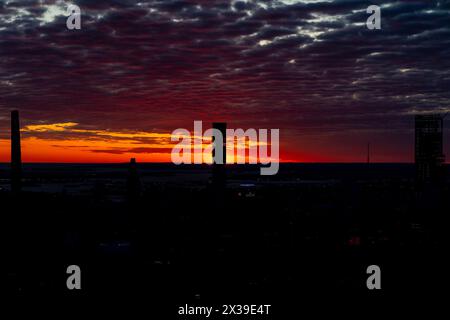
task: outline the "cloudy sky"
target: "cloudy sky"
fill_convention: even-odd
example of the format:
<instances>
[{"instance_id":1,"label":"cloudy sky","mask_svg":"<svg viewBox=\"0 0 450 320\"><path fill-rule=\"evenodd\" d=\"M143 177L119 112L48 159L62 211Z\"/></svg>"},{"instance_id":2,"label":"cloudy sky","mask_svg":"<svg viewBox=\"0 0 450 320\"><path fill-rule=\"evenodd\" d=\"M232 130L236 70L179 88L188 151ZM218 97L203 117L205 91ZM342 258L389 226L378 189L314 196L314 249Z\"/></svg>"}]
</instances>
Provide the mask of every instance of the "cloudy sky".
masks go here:
<instances>
[{"instance_id":1,"label":"cloudy sky","mask_svg":"<svg viewBox=\"0 0 450 320\"><path fill-rule=\"evenodd\" d=\"M413 161L413 114L450 111L450 0L402 1L364 0L249 0L245 1L219 0L72 0L0 0L0 162L9 160L9 111L20 109L23 134L24 161L126 161L131 155L142 161L169 161L170 133L177 128L193 129L193 120L202 120L206 126L213 121L226 121L231 128L279 128L281 135L281 155L283 161L364 161L367 142L371 141L373 161ZM81 30L67 30L65 12L70 2L81 7ZM372 4L381 6L381 30L368 30L366 8Z\"/></svg>"}]
</instances>

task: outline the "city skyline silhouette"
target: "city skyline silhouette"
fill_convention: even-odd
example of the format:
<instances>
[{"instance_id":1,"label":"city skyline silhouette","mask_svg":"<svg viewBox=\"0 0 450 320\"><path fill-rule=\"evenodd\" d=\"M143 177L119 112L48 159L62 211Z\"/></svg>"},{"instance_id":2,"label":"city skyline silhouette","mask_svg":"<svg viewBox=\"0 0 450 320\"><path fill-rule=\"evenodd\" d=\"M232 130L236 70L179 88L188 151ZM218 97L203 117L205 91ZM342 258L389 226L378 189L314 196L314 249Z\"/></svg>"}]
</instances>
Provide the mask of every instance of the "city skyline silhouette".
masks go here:
<instances>
[{"instance_id":1,"label":"city skyline silhouette","mask_svg":"<svg viewBox=\"0 0 450 320\"><path fill-rule=\"evenodd\" d=\"M445 288L448 233L446 214L450 209L449 123L446 116L450 109L450 1L407 1L385 0L371 3L361 0L141 0L71 1L31 0L0 2L0 182L2 267L0 291L7 296L52 301L66 300L74 306L83 299L108 299L107 311L130 301L145 300L146 314L155 319L200 319L203 315L180 315L193 310L208 310L212 318L247 318L219 312L224 305L233 311L255 305L272 305L261 319L290 319L302 316L304 306L322 305L314 311L331 310L334 302L349 310L363 300L374 310L383 310L385 303L418 298L423 302ZM221 150L224 161L214 161Z\"/></svg>"}]
</instances>

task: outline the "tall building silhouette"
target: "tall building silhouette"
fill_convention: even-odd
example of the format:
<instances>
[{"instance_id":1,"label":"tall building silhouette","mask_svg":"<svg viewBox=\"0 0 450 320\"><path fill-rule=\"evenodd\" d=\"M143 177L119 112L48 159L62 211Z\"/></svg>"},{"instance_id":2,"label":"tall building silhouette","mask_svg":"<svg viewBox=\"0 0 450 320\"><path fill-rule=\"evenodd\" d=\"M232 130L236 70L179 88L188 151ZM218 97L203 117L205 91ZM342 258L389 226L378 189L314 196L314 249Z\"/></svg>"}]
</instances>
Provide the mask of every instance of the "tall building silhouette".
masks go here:
<instances>
[{"instance_id":1,"label":"tall building silhouette","mask_svg":"<svg viewBox=\"0 0 450 320\"><path fill-rule=\"evenodd\" d=\"M22 172L21 149L20 132L19 111L15 110L11 112L11 189L13 193L20 192L21 188L22 181Z\"/></svg>"},{"instance_id":2,"label":"tall building silhouette","mask_svg":"<svg viewBox=\"0 0 450 320\"><path fill-rule=\"evenodd\" d=\"M140 196L141 190L141 184L139 174L137 168L136 158L131 158L130 161L128 170L127 185L127 195L129 200L131 200L135 199Z\"/></svg>"},{"instance_id":3,"label":"tall building silhouette","mask_svg":"<svg viewBox=\"0 0 450 320\"><path fill-rule=\"evenodd\" d=\"M433 114L435 115L415 115L415 154L416 176L416 180L419 185L430 184L434 184L442 182L444 177L444 167L445 157L443 153L443 117L440 115Z\"/></svg>"},{"instance_id":4,"label":"tall building silhouette","mask_svg":"<svg viewBox=\"0 0 450 320\"><path fill-rule=\"evenodd\" d=\"M213 138L214 147L212 155L213 159L213 177L212 182L215 187L225 187L226 183L226 166L225 168L226 160L226 127L227 127L226 123L220 122L214 122L213 125L213 129L219 130L222 134L223 140L221 145ZM215 154L215 150L219 150L220 148L222 149L223 159L222 163L216 163L214 160Z\"/></svg>"}]
</instances>

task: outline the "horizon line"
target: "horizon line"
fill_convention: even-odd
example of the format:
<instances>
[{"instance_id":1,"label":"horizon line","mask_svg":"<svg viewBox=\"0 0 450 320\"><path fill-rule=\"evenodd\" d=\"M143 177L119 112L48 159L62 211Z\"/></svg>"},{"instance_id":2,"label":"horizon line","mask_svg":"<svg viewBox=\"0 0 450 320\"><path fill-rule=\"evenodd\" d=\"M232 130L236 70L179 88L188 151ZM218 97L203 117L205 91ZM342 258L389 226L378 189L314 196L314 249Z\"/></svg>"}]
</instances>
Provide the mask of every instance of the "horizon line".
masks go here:
<instances>
[{"instance_id":1,"label":"horizon line","mask_svg":"<svg viewBox=\"0 0 450 320\"><path fill-rule=\"evenodd\" d=\"M303 161L281 161L280 164L363 164L367 165L376 164L415 164L415 162L407 161L380 162L371 162L369 163L362 161ZM113 164L129 164L129 161L119 162L61 162L51 161L49 162L22 162L23 165L30 164L100 164L104 165ZM184 165L206 165L211 166L211 163L205 163L199 164L191 163L181 164L177 165L172 162L151 162L145 161L141 162L136 160L136 163L141 164L172 164L177 166ZM259 163L255 164L249 163L240 164L236 163L228 163L225 165L260 165L264 166L269 164L263 164ZM11 162L0 162L0 165L11 164ZM444 165L450 164L446 162Z\"/></svg>"}]
</instances>

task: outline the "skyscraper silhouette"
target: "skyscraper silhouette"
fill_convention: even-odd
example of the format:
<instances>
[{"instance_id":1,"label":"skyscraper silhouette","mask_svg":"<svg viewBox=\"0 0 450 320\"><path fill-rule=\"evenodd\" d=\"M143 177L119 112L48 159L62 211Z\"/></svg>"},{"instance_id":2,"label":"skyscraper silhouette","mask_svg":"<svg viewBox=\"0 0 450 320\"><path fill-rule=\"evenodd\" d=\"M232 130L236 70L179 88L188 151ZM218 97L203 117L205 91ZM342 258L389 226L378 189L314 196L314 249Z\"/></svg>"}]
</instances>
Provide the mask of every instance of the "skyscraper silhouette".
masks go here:
<instances>
[{"instance_id":1,"label":"skyscraper silhouette","mask_svg":"<svg viewBox=\"0 0 450 320\"><path fill-rule=\"evenodd\" d=\"M141 185L139 175L137 168L136 158L131 158L130 160L128 172L127 183L127 195L129 200L133 200L140 196L141 190Z\"/></svg>"},{"instance_id":2,"label":"skyscraper silhouette","mask_svg":"<svg viewBox=\"0 0 450 320\"><path fill-rule=\"evenodd\" d=\"M225 167L226 161L226 127L227 127L226 123L219 122L215 122L213 125L213 129L218 129L221 133L223 138L222 145L219 144L219 141L217 141L213 138L214 147L212 155L213 159L213 177L212 181L215 188L221 188L225 187L226 183L226 171ZM215 150L220 150L218 149L222 148L223 159L222 163L217 163L214 161L215 155Z\"/></svg>"},{"instance_id":3,"label":"skyscraper silhouette","mask_svg":"<svg viewBox=\"0 0 450 320\"><path fill-rule=\"evenodd\" d=\"M19 111L15 110L11 112L11 189L13 193L17 193L21 191L22 168L21 155L20 127L19 116Z\"/></svg>"},{"instance_id":4,"label":"skyscraper silhouette","mask_svg":"<svg viewBox=\"0 0 450 320\"><path fill-rule=\"evenodd\" d=\"M415 150L416 180L419 185L442 183L444 176L444 167L445 157L443 153L443 117L440 115L415 115Z\"/></svg>"}]
</instances>

